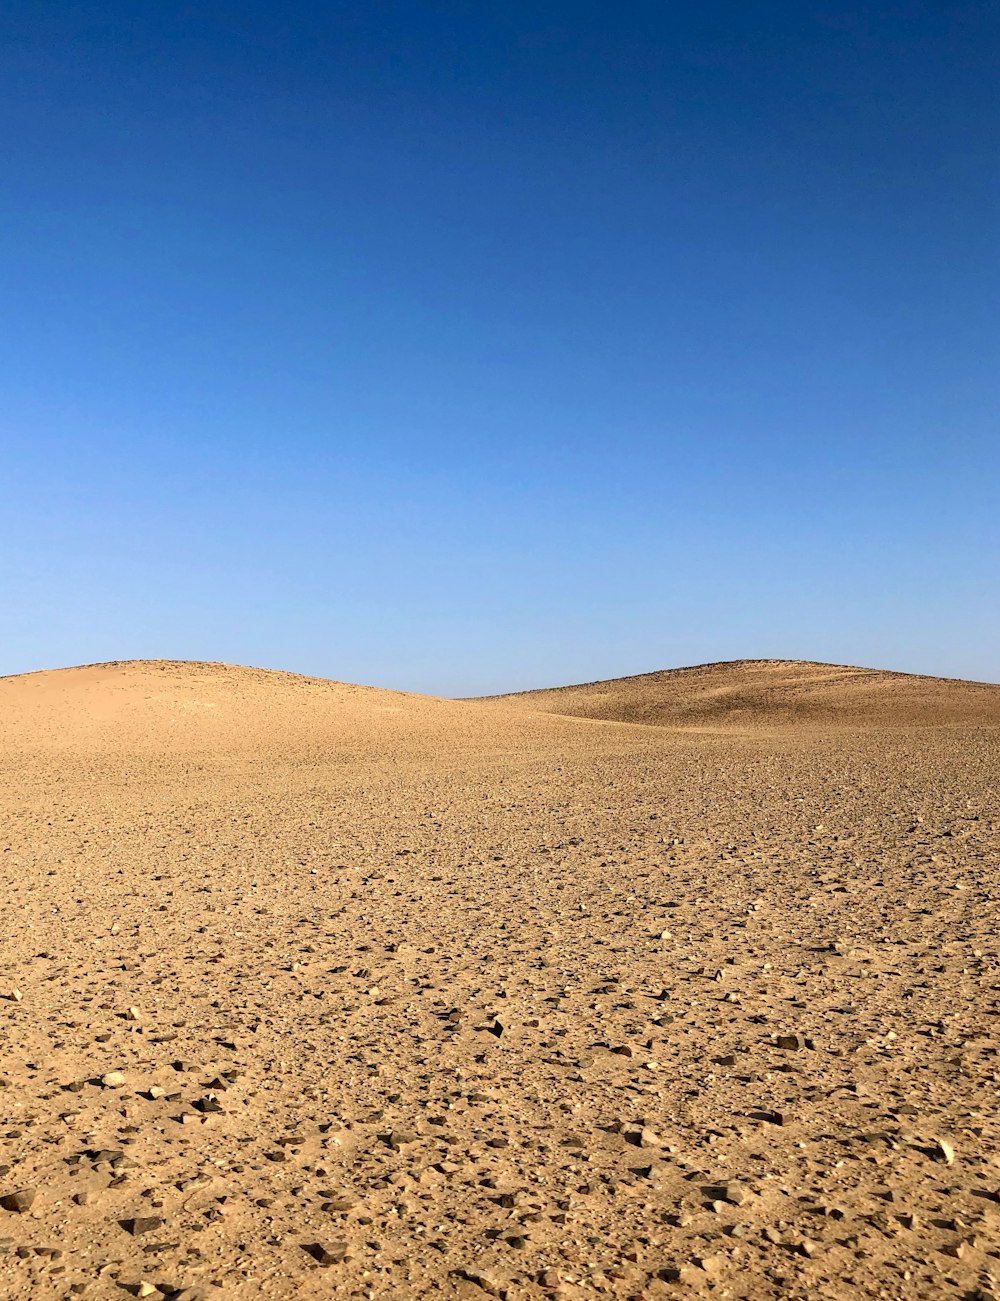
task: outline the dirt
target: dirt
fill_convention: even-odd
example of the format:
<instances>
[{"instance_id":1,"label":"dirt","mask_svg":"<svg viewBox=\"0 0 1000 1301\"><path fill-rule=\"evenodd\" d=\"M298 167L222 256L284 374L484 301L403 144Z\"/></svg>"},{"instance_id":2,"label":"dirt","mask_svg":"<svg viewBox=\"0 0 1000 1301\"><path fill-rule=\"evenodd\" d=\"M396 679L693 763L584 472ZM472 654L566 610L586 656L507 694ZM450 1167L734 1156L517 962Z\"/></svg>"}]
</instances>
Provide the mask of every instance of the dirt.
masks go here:
<instances>
[{"instance_id":1,"label":"dirt","mask_svg":"<svg viewBox=\"0 0 1000 1301\"><path fill-rule=\"evenodd\" d=\"M853 673L816 683L817 666L726 665L697 671L737 704L689 709L682 726L649 725L661 706L645 678L597 685L645 721L641 725L566 716L536 698L456 703L223 665L109 664L0 680L0 1288L5 1299L121 1296L451 1298L995 1296L1000 1268L997 1015L1000 1004L1000 730L990 689L915 679L934 711L892 704L892 681L866 715Z\"/></svg>"}]
</instances>

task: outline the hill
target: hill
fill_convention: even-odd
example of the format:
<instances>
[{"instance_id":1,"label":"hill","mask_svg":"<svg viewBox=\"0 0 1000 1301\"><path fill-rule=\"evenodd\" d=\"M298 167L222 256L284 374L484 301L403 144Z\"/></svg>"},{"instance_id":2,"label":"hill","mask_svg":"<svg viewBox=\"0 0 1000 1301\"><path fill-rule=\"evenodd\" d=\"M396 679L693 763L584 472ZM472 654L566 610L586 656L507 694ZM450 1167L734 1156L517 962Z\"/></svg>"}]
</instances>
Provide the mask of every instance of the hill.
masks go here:
<instances>
[{"instance_id":1,"label":"hill","mask_svg":"<svg viewBox=\"0 0 1000 1301\"><path fill-rule=\"evenodd\" d=\"M675 727L784 726L795 724L869 726L972 725L1000 725L1000 686L880 670L802 661L740 660L670 670L577 685L519 693L496 698L535 711L600 720Z\"/></svg>"},{"instance_id":2,"label":"hill","mask_svg":"<svg viewBox=\"0 0 1000 1301\"><path fill-rule=\"evenodd\" d=\"M16 747L154 752L192 749L221 754L292 749L299 753L338 741L352 744L373 731L386 740L462 709L454 703L412 694L313 678L291 673L217 663L164 661L114 661L0 678L0 744Z\"/></svg>"}]
</instances>

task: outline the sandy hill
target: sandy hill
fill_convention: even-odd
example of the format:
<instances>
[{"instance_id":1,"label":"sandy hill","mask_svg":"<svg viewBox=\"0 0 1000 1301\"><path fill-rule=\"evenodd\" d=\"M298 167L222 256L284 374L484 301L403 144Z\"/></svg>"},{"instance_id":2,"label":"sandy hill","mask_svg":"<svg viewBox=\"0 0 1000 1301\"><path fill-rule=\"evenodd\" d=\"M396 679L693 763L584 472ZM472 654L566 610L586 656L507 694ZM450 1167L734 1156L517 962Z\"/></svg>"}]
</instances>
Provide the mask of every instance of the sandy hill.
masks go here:
<instances>
[{"instance_id":1,"label":"sandy hill","mask_svg":"<svg viewBox=\"0 0 1000 1301\"><path fill-rule=\"evenodd\" d=\"M665 726L744 726L793 724L897 726L963 724L1000 724L1000 686L847 666L798 661L744 660L682 668L559 688L532 691L501 697L511 704L550 713L602 720Z\"/></svg>"},{"instance_id":2,"label":"sandy hill","mask_svg":"<svg viewBox=\"0 0 1000 1301\"><path fill-rule=\"evenodd\" d=\"M428 697L308 677L290 673L216 663L163 661L118 661L0 678L0 745L55 749L167 751L194 749L216 754L239 753L262 746L308 752L313 745L360 741L369 733L392 745L401 733L425 730L461 711L462 706Z\"/></svg>"},{"instance_id":3,"label":"sandy hill","mask_svg":"<svg viewBox=\"0 0 1000 1301\"><path fill-rule=\"evenodd\" d=\"M387 750L440 744L480 743L476 721L501 728L513 744L530 714L594 720L673 727L735 728L802 724L892 727L920 725L1000 725L1000 686L853 667L795 661L745 660L676 669L610 680L466 701L456 701L269 670L216 663L164 661L118 661L0 678L0 744L9 748L160 752L193 750L214 754L290 750L301 755L342 745Z\"/></svg>"}]
</instances>

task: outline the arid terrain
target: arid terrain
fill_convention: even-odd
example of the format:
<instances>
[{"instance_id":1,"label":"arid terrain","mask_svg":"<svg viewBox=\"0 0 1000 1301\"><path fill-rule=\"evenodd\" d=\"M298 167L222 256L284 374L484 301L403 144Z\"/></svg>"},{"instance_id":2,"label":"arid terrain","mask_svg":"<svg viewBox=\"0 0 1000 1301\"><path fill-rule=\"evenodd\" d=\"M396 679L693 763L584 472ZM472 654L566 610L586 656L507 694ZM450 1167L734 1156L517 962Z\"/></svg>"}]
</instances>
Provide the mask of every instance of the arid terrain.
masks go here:
<instances>
[{"instance_id":1,"label":"arid terrain","mask_svg":"<svg viewBox=\"0 0 1000 1301\"><path fill-rule=\"evenodd\" d=\"M1000 1297L1000 688L816 664L756 660L481 701L448 701L222 665L131 661L0 679L0 1297L369 1298Z\"/></svg>"}]
</instances>

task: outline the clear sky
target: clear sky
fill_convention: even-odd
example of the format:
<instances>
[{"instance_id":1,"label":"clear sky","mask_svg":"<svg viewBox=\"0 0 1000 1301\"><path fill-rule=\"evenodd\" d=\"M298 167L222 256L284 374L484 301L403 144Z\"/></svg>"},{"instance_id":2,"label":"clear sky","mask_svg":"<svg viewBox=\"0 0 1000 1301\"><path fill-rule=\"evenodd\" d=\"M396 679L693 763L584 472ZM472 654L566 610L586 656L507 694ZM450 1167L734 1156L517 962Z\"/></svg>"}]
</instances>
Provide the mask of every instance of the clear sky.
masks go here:
<instances>
[{"instance_id":1,"label":"clear sky","mask_svg":"<svg viewBox=\"0 0 1000 1301\"><path fill-rule=\"evenodd\" d=\"M1000 681L1000 102L1000 11L994 3L592 0L101 3L0 3L0 358L0 673L116 658L220 659L441 694L467 694L591 679L719 659L798 656Z\"/></svg>"}]
</instances>

